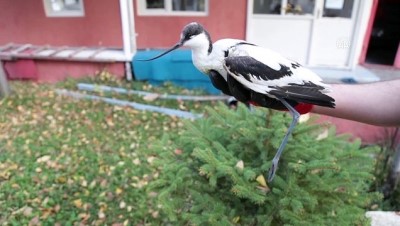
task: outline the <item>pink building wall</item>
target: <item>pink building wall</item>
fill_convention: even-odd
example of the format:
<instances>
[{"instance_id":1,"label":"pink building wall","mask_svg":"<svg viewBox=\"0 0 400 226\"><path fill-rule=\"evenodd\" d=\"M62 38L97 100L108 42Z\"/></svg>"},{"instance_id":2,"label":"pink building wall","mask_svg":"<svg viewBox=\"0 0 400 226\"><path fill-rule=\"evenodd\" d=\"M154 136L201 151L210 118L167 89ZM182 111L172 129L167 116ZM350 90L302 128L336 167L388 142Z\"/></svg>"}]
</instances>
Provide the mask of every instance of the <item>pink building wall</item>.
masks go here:
<instances>
[{"instance_id":1,"label":"pink building wall","mask_svg":"<svg viewBox=\"0 0 400 226\"><path fill-rule=\"evenodd\" d=\"M247 1L241 0L209 0L209 7L208 16L199 16L195 17L189 16L139 16L137 12L138 8L136 0L134 5L135 11L135 27L137 35L137 45L138 49L147 48L163 48L172 46L178 41L181 30L186 24L196 21L204 25L209 32L213 41L223 38L232 38L245 39L246 25Z\"/></svg>"},{"instance_id":2,"label":"pink building wall","mask_svg":"<svg viewBox=\"0 0 400 226\"><path fill-rule=\"evenodd\" d=\"M51 45L86 46L111 46L122 47L122 32L119 5L119 1L99 0L94 0L84 1L85 17L46 17L43 0L0 0L0 46L10 42L17 43L27 43L39 45L43 45L47 44Z\"/></svg>"},{"instance_id":3,"label":"pink building wall","mask_svg":"<svg viewBox=\"0 0 400 226\"><path fill-rule=\"evenodd\" d=\"M327 116L321 115L318 122L329 122L333 124L336 128L337 134L351 134L352 138L360 138L363 144L388 144L388 142L393 142L394 146L400 145L400 132L396 133L396 127L387 127L375 126L367 124L349 120Z\"/></svg>"},{"instance_id":4,"label":"pink building wall","mask_svg":"<svg viewBox=\"0 0 400 226\"><path fill-rule=\"evenodd\" d=\"M81 17L46 17L43 0L0 0L0 46L9 43L60 46L94 46L115 47L122 48L122 32L119 1L99 0L90 0L84 1L85 16ZM62 80L68 77L79 77L96 74L96 72L105 68L112 73L122 77L124 74L124 67L123 63L105 63L88 62L49 60L18 60L4 62L5 68L10 78L17 79L32 79L45 82L54 82Z\"/></svg>"}]
</instances>

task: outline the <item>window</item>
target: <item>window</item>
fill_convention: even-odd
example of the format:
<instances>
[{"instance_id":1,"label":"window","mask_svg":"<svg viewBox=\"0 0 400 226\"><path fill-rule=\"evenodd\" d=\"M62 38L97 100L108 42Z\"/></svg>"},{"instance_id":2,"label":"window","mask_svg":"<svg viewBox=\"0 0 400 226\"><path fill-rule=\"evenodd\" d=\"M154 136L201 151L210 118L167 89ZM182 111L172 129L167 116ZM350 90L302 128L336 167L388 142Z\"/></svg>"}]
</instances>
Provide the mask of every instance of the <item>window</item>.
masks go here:
<instances>
[{"instance_id":1,"label":"window","mask_svg":"<svg viewBox=\"0 0 400 226\"><path fill-rule=\"evenodd\" d=\"M208 4L209 0L138 0L138 15L159 16L206 16L208 11Z\"/></svg>"},{"instance_id":2,"label":"window","mask_svg":"<svg viewBox=\"0 0 400 226\"><path fill-rule=\"evenodd\" d=\"M254 0L253 11L254 14L265 14L286 15L313 15L314 10L315 6L315 0Z\"/></svg>"},{"instance_id":3,"label":"window","mask_svg":"<svg viewBox=\"0 0 400 226\"><path fill-rule=\"evenodd\" d=\"M335 17L350 18L352 17L352 13L354 2L354 0L343 0L329 1L325 0L324 2L323 17Z\"/></svg>"},{"instance_id":4,"label":"window","mask_svg":"<svg viewBox=\"0 0 400 226\"><path fill-rule=\"evenodd\" d=\"M46 16L51 17L80 17L84 16L84 13L83 0L43 0Z\"/></svg>"}]
</instances>

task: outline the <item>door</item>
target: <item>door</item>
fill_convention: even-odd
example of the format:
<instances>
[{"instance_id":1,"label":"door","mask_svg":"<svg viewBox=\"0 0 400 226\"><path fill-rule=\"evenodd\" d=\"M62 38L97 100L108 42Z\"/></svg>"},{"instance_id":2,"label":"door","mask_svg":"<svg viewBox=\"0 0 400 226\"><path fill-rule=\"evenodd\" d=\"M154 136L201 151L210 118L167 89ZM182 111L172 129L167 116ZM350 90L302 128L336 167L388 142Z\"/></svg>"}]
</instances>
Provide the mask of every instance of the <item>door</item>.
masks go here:
<instances>
[{"instance_id":1,"label":"door","mask_svg":"<svg viewBox=\"0 0 400 226\"><path fill-rule=\"evenodd\" d=\"M309 64L311 66L347 67L350 65L350 57L354 35L356 17L358 5L358 0L326 0L324 1L317 1L317 9L313 25L313 29L310 53Z\"/></svg>"},{"instance_id":2,"label":"door","mask_svg":"<svg viewBox=\"0 0 400 226\"><path fill-rule=\"evenodd\" d=\"M349 67L349 60L352 49L351 43L353 39L357 8L359 0L249 0L246 38L249 41L276 51L287 57L305 65L312 66Z\"/></svg>"},{"instance_id":3,"label":"door","mask_svg":"<svg viewBox=\"0 0 400 226\"><path fill-rule=\"evenodd\" d=\"M302 64L307 64L309 50L312 31L312 25L315 8L315 0L248 0L248 16L247 23L246 38L248 41L273 50L279 53Z\"/></svg>"}]
</instances>

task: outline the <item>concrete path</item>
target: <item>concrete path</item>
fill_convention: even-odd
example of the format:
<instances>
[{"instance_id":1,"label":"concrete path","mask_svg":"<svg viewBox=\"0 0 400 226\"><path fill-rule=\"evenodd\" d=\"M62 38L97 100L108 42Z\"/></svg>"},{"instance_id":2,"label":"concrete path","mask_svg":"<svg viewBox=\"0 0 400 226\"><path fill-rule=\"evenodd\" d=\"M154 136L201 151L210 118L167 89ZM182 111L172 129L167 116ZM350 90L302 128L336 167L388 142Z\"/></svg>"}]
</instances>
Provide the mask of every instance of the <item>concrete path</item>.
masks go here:
<instances>
[{"instance_id":1,"label":"concrete path","mask_svg":"<svg viewBox=\"0 0 400 226\"><path fill-rule=\"evenodd\" d=\"M369 218L371 218L371 226L400 226L400 213L398 212L375 211L374 211L368 211L365 215Z\"/></svg>"}]
</instances>

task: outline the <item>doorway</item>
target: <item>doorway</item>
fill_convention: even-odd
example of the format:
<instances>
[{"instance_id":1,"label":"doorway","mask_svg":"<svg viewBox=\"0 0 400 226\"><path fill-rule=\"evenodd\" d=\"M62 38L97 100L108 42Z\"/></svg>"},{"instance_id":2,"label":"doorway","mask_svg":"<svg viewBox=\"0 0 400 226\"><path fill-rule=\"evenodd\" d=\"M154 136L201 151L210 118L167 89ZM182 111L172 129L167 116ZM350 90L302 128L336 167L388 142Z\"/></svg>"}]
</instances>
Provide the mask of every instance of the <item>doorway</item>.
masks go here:
<instances>
[{"instance_id":1,"label":"doorway","mask_svg":"<svg viewBox=\"0 0 400 226\"><path fill-rule=\"evenodd\" d=\"M372 64L377 64L391 66L395 65L396 54L399 48L400 34L400 1L396 0L379 0L375 16L373 23L369 41L365 58L365 63Z\"/></svg>"}]
</instances>

